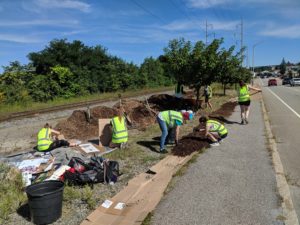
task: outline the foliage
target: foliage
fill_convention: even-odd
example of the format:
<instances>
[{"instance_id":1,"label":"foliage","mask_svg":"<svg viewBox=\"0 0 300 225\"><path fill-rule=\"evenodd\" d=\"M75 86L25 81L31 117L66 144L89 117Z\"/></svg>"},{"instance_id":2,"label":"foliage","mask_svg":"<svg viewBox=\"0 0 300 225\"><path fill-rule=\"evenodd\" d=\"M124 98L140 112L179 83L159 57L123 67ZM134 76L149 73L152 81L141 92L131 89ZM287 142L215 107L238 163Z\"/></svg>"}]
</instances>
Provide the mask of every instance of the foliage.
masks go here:
<instances>
[{"instance_id":1,"label":"foliage","mask_svg":"<svg viewBox=\"0 0 300 225\"><path fill-rule=\"evenodd\" d=\"M240 53L233 54L235 48L224 49L220 49L224 39L215 39L211 44L205 45L201 40L193 44L189 41L179 38L170 41L168 45L164 50L164 54L156 58L150 57L144 59L143 63L139 66L126 62L118 57L109 55L106 49L100 45L93 47L87 46L77 39L70 43L65 39L54 39L42 50L38 52L32 52L27 55L30 61L27 65L22 65L16 61L5 67L2 75L0 75L0 103L7 104L19 103L27 105L33 101L38 102L47 102L59 98L64 98L66 99L98 93L124 91L131 89L151 88L162 86L169 86L178 83L189 86L195 89L197 94L197 100L200 96L200 88L204 85L218 81L223 84L225 95L226 85L236 82L242 77L240 66Z\"/></svg>"},{"instance_id":2,"label":"foliage","mask_svg":"<svg viewBox=\"0 0 300 225\"><path fill-rule=\"evenodd\" d=\"M281 63L279 67L280 70L280 74L284 75L286 72L286 66L287 66L284 58L283 58Z\"/></svg>"}]
</instances>

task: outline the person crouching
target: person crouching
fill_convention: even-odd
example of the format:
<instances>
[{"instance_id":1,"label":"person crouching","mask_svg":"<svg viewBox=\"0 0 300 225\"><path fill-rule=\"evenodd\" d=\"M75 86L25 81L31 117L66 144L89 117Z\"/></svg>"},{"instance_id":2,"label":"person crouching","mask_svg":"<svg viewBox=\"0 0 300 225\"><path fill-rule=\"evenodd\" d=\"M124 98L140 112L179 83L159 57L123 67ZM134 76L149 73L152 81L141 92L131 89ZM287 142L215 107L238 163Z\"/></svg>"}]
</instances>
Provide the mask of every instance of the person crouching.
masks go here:
<instances>
[{"instance_id":1,"label":"person crouching","mask_svg":"<svg viewBox=\"0 0 300 225\"><path fill-rule=\"evenodd\" d=\"M228 136L228 132L224 125L219 122L218 121L209 119L205 116L201 116L199 119L200 126L199 127L196 131L201 131L203 132L205 137L209 139L212 143L209 145L214 146L219 146L220 141Z\"/></svg>"}]
</instances>

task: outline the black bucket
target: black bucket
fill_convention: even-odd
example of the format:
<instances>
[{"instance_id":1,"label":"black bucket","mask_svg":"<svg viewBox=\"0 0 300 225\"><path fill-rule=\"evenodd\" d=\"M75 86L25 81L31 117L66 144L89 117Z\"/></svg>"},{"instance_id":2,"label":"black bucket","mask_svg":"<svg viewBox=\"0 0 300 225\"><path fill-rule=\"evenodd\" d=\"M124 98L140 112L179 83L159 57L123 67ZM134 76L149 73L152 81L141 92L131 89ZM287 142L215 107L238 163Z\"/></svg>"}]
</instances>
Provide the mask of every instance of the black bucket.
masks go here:
<instances>
[{"instance_id":1,"label":"black bucket","mask_svg":"<svg viewBox=\"0 0 300 225\"><path fill-rule=\"evenodd\" d=\"M44 224L49 224L54 222L61 217L62 211L62 203L63 195L64 183L60 181L46 181L39 183L33 184L27 187L26 191L28 198L28 202L30 210L31 218L34 223L39 225Z\"/></svg>"}]
</instances>

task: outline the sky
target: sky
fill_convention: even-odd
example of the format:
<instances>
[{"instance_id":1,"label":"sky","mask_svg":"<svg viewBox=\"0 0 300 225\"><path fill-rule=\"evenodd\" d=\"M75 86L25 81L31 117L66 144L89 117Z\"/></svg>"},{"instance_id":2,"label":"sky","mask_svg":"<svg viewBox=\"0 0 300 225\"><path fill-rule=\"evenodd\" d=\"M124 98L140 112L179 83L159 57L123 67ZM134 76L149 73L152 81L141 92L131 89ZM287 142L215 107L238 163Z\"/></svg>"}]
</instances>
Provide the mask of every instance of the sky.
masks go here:
<instances>
[{"instance_id":1,"label":"sky","mask_svg":"<svg viewBox=\"0 0 300 225\"><path fill-rule=\"evenodd\" d=\"M209 44L214 38L224 38L223 48L228 48L234 44L239 51L242 42L246 48L244 66L252 66L275 65L280 64L283 58L293 63L300 63L300 0L0 0L0 66L8 66L10 62L17 60L24 64L29 62L27 57L28 53L41 51L54 39L81 40L86 46L93 46L100 45L106 48L108 53L138 65L142 63L146 57L157 57L163 53L163 49L168 46L169 41L176 38L183 38L194 43L199 40Z\"/></svg>"}]
</instances>

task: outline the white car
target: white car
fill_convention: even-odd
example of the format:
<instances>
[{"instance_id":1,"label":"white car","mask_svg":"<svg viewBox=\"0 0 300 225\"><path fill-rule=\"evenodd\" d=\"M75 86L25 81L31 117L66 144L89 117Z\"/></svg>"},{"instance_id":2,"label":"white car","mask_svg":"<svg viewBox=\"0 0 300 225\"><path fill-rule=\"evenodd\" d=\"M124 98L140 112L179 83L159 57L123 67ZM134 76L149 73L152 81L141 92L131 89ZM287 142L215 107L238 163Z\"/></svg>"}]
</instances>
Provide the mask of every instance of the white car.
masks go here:
<instances>
[{"instance_id":1,"label":"white car","mask_svg":"<svg viewBox=\"0 0 300 225\"><path fill-rule=\"evenodd\" d=\"M300 85L300 78L294 78L290 79L290 84L291 86Z\"/></svg>"}]
</instances>

